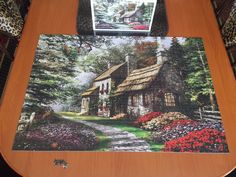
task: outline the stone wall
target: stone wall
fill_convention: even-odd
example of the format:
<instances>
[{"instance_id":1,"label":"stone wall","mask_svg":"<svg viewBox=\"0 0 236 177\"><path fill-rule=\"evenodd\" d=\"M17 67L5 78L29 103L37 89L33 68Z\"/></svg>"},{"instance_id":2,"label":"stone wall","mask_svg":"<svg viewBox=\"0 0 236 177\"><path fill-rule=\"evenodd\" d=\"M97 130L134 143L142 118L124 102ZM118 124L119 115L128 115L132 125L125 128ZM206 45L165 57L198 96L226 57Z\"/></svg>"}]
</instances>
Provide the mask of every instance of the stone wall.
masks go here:
<instances>
[{"instance_id":1,"label":"stone wall","mask_svg":"<svg viewBox=\"0 0 236 177\"><path fill-rule=\"evenodd\" d=\"M105 102L109 99L109 95L111 88L111 78L110 78L103 80L94 82L94 86L98 86L99 88L99 102L102 102L100 106L98 108L98 116L109 117L110 115L110 108L109 110L107 103ZM104 89L102 91L102 85L104 85ZM108 87L107 89L107 85L108 83Z\"/></svg>"},{"instance_id":2,"label":"stone wall","mask_svg":"<svg viewBox=\"0 0 236 177\"><path fill-rule=\"evenodd\" d=\"M132 105L132 96L129 96L128 99L128 103L127 112L131 117L135 118L146 114L153 111L153 105L151 104L144 106L143 101L143 94L141 93L137 94L136 93L137 98L138 98L136 103ZM134 94L133 96L135 96Z\"/></svg>"},{"instance_id":3,"label":"stone wall","mask_svg":"<svg viewBox=\"0 0 236 177\"><path fill-rule=\"evenodd\" d=\"M84 97L83 99L82 97L81 111L82 114L90 112L89 111L90 98L88 97Z\"/></svg>"},{"instance_id":4,"label":"stone wall","mask_svg":"<svg viewBox=\"0 0 236 177\"><path fill-rule=\"evenodd\" d=\"M182 94L184 90L184 84L179 71L174 67L173 68L170 64L166 63L162 68L161 75L163 85L165 90L167 90L167 89L174 93Z\"/></svg>"}]
</instances>

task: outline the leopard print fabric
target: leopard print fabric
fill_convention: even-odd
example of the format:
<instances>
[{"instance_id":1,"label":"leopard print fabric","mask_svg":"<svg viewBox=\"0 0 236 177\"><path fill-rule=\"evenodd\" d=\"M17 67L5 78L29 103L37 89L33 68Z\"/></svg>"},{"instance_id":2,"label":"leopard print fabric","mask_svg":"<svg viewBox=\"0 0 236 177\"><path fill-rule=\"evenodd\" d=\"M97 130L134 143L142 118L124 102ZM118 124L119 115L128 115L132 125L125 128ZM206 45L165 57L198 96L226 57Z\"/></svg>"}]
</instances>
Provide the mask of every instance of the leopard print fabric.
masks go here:
<instances>
[{"instance_id":1,"label":"leopard print fabric","mask_svg":"<svg viewBox=\"0 0 236 177\"><path fill-rule=\"evenodd\" d=\"M14 37L18 37L21 33L23 26L23 20L18 9L16 3L15 4L14 0L0 0L0 31L7 33Z\"/></svg>"},{"instance_id":2,"label":"leopard print fabric","mask_svg":"<svg viewBox=\"0 0 236 177\"><path fill-rule=\"evenodd\" d=\"M232 10L229 16L229 17L225 23L222 29L222 32L226 47L230 47L231 46L236 45L236 0L235 0L234 5L232 8Z\"/></svg>"}]
</instances>

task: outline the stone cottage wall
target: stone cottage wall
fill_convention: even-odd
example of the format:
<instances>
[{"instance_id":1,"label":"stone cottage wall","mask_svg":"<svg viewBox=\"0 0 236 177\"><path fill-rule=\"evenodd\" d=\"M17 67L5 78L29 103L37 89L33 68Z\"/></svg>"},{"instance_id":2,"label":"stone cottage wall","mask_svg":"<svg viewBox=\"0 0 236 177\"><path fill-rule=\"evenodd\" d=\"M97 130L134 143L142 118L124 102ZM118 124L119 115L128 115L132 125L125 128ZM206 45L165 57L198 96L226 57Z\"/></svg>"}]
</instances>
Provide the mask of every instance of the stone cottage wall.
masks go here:
<instances>
[{"instance_id":1,"label":"stone cottage wall","mask_svg":"<svg viewBox=\"0 0 236 177\"><path fill-rule=\"evenodd\" d=\"M138 98L137 102L135 106L133 105L132 104L132 99L131 101L132 97L130 95L128 98L128 102L127 113L131 116L135 118L146 114L153 111L153 106L154 105L150 104L146 106L144 106L143 101L143 94L138 94Z\"/></svg>"},{"instance_id":2,"label":"stone cottage wall","mask_svg":"<svg viewBox=\"0 0 236 177\"><path fill-rule=\"evenodd\" d=\"M110 110L107 106L105 100L109 99L109 93L111 89L111 78L110 78L103 80L94 82L94 86L98 86L99 88L99 100L103 102L101 106L103 106L98 108L98 116L100 116L109 117L110 115ZM107 94L107 92L103 92L102 94L102 84L104 84L104 90L107 90L107 82L109 85L109 90Z\"/></svg>"},{"instance_id":3,"label":"stone cottage wall","mask_svg":"<svg viewBox=\"0 0 236 177\"><path fill-rule=\"evenodd\" d=\"M82 114L87 113L89 112L89 108L90 98L89 97L85 97L83 98L82 99L81 112Z\"/></svg>"}]
</instances>

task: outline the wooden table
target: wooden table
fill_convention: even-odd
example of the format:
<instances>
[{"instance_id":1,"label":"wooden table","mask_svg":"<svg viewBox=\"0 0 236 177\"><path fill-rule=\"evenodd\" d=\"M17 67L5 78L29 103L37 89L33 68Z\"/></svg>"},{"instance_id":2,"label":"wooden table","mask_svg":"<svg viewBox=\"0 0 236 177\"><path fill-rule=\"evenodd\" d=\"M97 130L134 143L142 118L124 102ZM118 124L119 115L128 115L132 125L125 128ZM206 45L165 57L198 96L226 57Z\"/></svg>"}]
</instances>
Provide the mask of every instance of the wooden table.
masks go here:
<instances>
[{"instance_id":1,"label":"wooden table","mask_svg":"<svg viewBox=\"0 0 236 177\"><path fill-rule=\"evenodd\" d=\"M216 22L210 0L166 0L167 9L169 24L169 36L203 37L211 72L222 116L230 151L230 154L210 154L168 153L123 153L108 152L104 153L100 152L17 152L11 150L18 121L24 99L24 96L29 78L35 51L39 35L43 33L50 34L76 34L76 20L78 0L33 0L14 63L12 67L0 109L1 136L0 140L1 152L11 167L24 176L33 177L139 177L213 177L222 176L233 168L236 164L236 84L230 64ZM68 170L53 165L53 159L65 159L69 164Z\"/></svg>"}]
</instances>

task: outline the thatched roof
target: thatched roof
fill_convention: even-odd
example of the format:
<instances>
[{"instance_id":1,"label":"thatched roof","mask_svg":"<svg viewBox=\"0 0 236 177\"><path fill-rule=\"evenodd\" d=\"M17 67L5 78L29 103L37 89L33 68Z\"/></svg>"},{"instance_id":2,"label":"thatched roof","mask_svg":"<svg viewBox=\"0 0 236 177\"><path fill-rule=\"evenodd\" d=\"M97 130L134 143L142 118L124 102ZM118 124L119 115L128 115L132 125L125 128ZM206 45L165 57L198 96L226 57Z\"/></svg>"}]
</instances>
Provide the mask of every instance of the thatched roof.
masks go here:
<instances>
[{"instance_id":1,"label":"thatched roof","mask_svg":"<svg viewBox=\"0 0 236 177\"><path fill-rule=\"evenodd\" d=\"M82 97L94 95L94 93L98 88L98 86L94 86L96 87L92 87L87 90L82 94L81 95Z\"/></svg>"},{"instance_id":2,"label":"thatched roof","mask_svg":"<svg viewBox=\"0 0 236 177\"><path fill-rule=\"evenodd\" d=\"M156 64L154 65L140 69L133 70L129 76L119 85L118 85L117 89L115 93L118 95L123 93L126 92L142 90L148 88L152 82L153 81L155 80L163 64Z\"/></svg>"},{"instance_id":3,"label":"thatched roof","mask_svg":"<svg viewBox=\"0 0 236 177\"><path fill-rule=\"evenodd\" d=\"M126 63L123 63L118 65L113 66L109 69L107 70L96 78L95 79L94 81L98 81L106 79L112 76L110 75Z\"/></svg>"},{"instance_id":4,"label":"thatched roof","mask_svg":"<svg viewBox=\"0 0 236 177\"><path fill-rule=\"evenodd\" d=\"M135 15L137 11L138 10L134 10L134 11L127 12L120 17L122 18L129 18Z\"/></svg>"}]
</instances>

